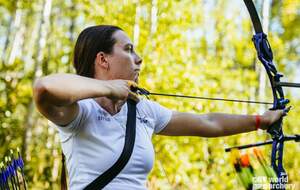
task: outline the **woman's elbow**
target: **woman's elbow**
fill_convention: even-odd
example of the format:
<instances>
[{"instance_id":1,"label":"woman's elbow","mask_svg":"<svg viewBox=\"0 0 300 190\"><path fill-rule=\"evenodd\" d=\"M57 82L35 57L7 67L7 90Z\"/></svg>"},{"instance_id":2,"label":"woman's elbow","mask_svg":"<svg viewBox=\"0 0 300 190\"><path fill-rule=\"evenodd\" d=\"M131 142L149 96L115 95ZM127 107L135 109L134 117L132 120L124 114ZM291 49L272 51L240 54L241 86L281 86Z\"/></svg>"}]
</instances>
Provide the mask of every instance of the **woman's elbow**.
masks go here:
<instances>
[{"instance_id":1,"label":"woman's elbow","mask_svg":"<svg viewBox=\"0 0 300 190\"><path fill-rule=\"evenodd\" d=\"M223 131L222 127L217 124L211 124L211 125L207 131L203 136L208 138L212 138L225 136L224 129Z\"/></svg>"},{"instance_id":2,"label":"woman's elbow","mask_svg":"<svg viewBox=\"0 0 300 190\"><path fill-rule=\"evenodd\" d=\"M45 96L47 92L47 89L45 80L42 78L40 78L36 80L33 85L33 96L36 103L38 103L42 101Z\"/></svg>"}]
</instances>

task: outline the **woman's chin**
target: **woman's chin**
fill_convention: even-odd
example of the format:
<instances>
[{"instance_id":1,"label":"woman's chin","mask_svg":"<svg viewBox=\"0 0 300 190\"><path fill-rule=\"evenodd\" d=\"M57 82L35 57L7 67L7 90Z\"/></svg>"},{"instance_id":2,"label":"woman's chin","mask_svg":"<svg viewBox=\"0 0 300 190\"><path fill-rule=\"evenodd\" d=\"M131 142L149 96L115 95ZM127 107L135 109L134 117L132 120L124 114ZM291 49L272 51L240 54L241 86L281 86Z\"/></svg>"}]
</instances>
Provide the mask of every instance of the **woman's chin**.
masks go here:
<instances>
[{"instance_id":1,"label":"woman's chin","mask_svg":"<svg viewBox=\"0 0 300 190\"><path fill-rule=\"evenodd\" d=\"M134 77L133 81L138 84L139 79L138 75L137 77Z\"/></svg>"}]
</instances>

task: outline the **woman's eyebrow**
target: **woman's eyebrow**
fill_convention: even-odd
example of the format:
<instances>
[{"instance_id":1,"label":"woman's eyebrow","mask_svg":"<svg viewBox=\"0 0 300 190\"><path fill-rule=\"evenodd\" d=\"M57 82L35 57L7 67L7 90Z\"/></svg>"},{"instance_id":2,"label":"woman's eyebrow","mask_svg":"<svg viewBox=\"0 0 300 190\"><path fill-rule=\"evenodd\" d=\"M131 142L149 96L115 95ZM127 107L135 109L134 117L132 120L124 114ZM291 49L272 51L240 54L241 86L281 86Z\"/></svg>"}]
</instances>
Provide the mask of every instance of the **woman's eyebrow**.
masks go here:
<instances>
[{"instance_id":1,"label":"woman's eyebrow","mask_svg":"<svg viewBox=\"0 0 300 190\"><path fill-rule=\"evenodd\" d=\"M134 47L133 44L129 43L125 44L125 47L132 47L133 48Z\"/></svg>"}]
</instances>

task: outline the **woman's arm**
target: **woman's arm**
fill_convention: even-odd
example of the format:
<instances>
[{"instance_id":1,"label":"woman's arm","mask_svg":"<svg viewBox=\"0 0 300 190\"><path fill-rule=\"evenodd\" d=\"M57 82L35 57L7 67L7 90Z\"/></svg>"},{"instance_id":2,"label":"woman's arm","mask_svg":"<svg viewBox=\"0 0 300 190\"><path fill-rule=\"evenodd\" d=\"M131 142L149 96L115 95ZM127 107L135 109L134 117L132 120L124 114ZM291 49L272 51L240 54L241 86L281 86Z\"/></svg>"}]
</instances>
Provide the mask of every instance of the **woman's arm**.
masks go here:
<instances>
[{"instance_id":1,"label":"woman's arm","mask_svg":"<svg viewBox=\"0 0 300 190\"><path fill-rule=\"evenodd\" d=\"M256 130L256 120L255 115L240 115L217 113L212 113L200 115L196 114L189 113L173 112L172 117L170 121L166 127L159 133L160 135L181 136L191 136L214 137L225 136L248 132ZM265 129L280 118L283 114L282 109L277 111L268 111L264 114L259 117L261 118L260 125L260 129Z\"/></svg>"},{"instance_id":2,"label":"woman's arm","mask_svg":"<svg viewBox=\"0 0 300 190\"><path fill-rule=\"evenodd\" d=\"M39 79L36 81L33 88L34 100L39 111L47 118L53 122L60 125L65 125L71 122L77 115L79 111L77 101L82 99L107 96L112 99L126 99L129 93L130 89L128 81L124 80L109 80L111 81L100 80L84 77L73 74L54 74Z\"/></svg>"}]
</instances>

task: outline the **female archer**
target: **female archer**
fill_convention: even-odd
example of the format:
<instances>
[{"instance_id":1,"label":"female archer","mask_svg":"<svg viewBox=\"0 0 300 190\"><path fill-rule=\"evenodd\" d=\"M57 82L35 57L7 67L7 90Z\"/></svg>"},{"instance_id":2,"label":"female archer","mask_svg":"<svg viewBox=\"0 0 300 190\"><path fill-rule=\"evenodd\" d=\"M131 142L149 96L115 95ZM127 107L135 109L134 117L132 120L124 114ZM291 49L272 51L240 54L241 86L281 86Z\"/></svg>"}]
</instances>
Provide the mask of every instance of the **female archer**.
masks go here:
<instances>
[{"instance_id":1,"label":"female archer","mask_svg":"<svg viewBox=\"0 0 300 190\"><path fill-rule=\"evenodd\" d=\"M151 140L153 133L160 135L177 136L218 137L253 131L258 128L265 129L284 115L284 111L280 110L274 111L267 111L262 115L240 115L217 113L197 114L172 111L152 101L139 98L137 94L131 91L132 87L137 87L142 60L135 51L134 46L124 31L119 27L107 25L99 25L86 28L80 34L75 45L74 56L74 65L77 74L54 74L43 77L37 80L34 85L34 99L37 107L41 114L56 125L61 139L62 150L66 157L67 166L69 177L69 185L71 190L83 189L116 161L122 151L124 140L128 108L125 103L128 98L137 102L136 109L136 135L133 153L125 167L104 189L110 190L132 189L145 190L147 176L153 167L154 152Z\"/></svg>"}]
</instances>

